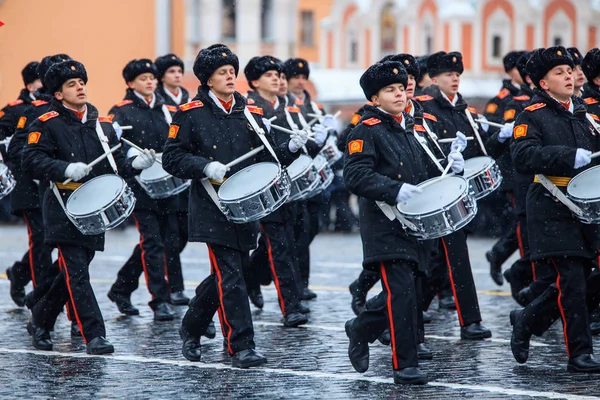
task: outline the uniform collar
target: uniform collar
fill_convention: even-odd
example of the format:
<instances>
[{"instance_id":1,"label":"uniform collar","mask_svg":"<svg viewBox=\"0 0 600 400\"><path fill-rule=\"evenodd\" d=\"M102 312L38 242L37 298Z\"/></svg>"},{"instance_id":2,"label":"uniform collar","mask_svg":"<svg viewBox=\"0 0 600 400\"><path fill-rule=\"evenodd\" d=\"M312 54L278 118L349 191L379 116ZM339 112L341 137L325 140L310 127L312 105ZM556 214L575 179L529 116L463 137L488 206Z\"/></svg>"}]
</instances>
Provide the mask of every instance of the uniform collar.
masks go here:
<instances>
[{"instance_id":1,"label":"uniform collar","mask_svg":"<svg viewBox=\"0 0 600 400\"><path fill-rule=\"evenodd\" d=\"M152 99L149 103L146 99L146 98L139 93L137 91L133 90L133 94L140 99L150 108L154 108L154 107L156 103L156 96L153 92L152 95Z\"/></svg>"},{"instance_id":2,"label":"uniform collar","mask_svg":"<svg viewBox=\"0 0 600 400\"><path fill-rule=\"evenodd\" d=\"M233 110L236 103L235 95L233 93L231 102L232 100L231 106L229 110L226 110L222 103L221 104L221 99L219 99L213 91L209 89L208 91L208 95L213 101L221 110L227 114L231 114L232 110Z\"/></svg>"},{"instance_id":3,"label":"uniform collar","mask_svg":"<svg viewBox=\"0 0 600 400\"><path fill-rule=\"evenodd\" d=\"M458 97L458 93L453 96L452 100L442 91L440 89L440 92L443 98L449 102L452 106L453 107L455 107L458 101L459 95Z\"/></svg>"},{"instance_id":4,"label":"uniform collar","mask_svg":"<svg viewBox=\"0 0 600 400\"><path fill-rule=\"evenodd\" d=\"M180 86L179 88L178 95L174 95L167 87L163 86L163 92L168 96L178 105L180 105L182 101L183 95L183 90Z\"/></svg>"},{"instance_id":5,"label":"uniform collar","mask_svg":"<svg viewBox=\"0 0 600 400\"><path fill-rule=\"evenodd\" d=\"M88 114L88 110L87 105L85 107L83 112L79 112L75 110L68 107L63 103L62 106L70 111L83 123L87 122L88 118L87 119Z\"/></svg>"},{"instance_id":6,"label":"uniform collar","mask_svg":"<svg viewBox=\"0 0 600 400\"><path fill-rule=\"evenodd\" d=\"M402 112L399 116L395 116L391 114L379 107L377 107L377 110L390 116L394 120L404 129L406 129L406 120Z\"/></svg>"}]
</instances>

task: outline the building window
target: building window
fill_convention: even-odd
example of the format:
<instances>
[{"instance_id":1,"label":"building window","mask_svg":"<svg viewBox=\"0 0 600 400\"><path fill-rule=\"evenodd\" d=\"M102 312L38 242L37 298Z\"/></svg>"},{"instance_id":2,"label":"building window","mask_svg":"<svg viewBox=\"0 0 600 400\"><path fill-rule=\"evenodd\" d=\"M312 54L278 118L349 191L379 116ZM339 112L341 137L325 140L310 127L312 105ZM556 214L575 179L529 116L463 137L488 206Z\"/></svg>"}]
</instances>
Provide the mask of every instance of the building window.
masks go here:
<instances>
[{"instance_id":1,"label":"building window","mask_svg":"<svg viewBox=\"0 0 600 400\"><path fill-rule=\"evenodd\" d=\"M222 0L222 33L221 35L224 40L236 40L236 13L235 0Z\"/></svg>"},{"instance_id":2,"label":"building window","mask_svg":"<svg viewBox=\"0 0 600 400\"><path fill-rule=\"evenodd\" d=\"M354 63L358 62L358 43L356 39L352 39L350 43L350 60L349 58L350 63Z\"/></svg>"},{"instance_id":3,"label":"building window","mask_svg":"<svg viewBox=\"0 0 600 400\"><path fill-rule=\"evenodd\" d=\"M563 42L561 37L559 36L555 36L553 42L554 42L554 46L561 46Z\"/></svg>"},{"instance_id":4,"label":"building window","mask_svg":"<svg viewBox=\"0 0 600 400\"><path fill-rule=\"evenodd\" d=\"M426 37L426 46L425 44L426 49L424 50L426 50L425 54L431 54L433 50L433 38L429 35L427 36Z\"/></svg>"},{"instance_id":5,"label":"building window","mask_svg":"<svg viewBox=\"0 0 600 400\"><path fill-rule=\"evenodd\" d=\"M397 33L397 25L395 16L393 14L393 4L388 4L382 9L381 16L381 24L380 22L381 31L380 35L381 39L381 46L380 46L382 54L387 54L392 53L396 51Z\"/></svg>"},{"instance_id":6,"label":"building window","mask_svg":"<svg viewBox=\"0 0 600 400\"><path fill-rule=\"evenodd\" d=\"M302 11L301 16L301 46L314 47L314 15L312 11Z\"/></svg>"},{"instance_id":7,"label":"building window","mask_svg":"<svg viewBox=\"0 0 600 400\"><path fill-rule=\"evenodd\" d=\"M267 41L273 41L273 27L274 23L273 16L273 0L262 0L261 17L261 36L262 40Z\"/></svg>"},{"instance_id":8,"label":"building window","mask_svg":"<svg viewBox=\"0 0 600 400\"><path fill-rule=\"evenodd\" d=\"M502 57L502 40L500 36L496 35L494 35L492 41L492 57L494 58L498 58Z\"/></svg>"}]
</instances>

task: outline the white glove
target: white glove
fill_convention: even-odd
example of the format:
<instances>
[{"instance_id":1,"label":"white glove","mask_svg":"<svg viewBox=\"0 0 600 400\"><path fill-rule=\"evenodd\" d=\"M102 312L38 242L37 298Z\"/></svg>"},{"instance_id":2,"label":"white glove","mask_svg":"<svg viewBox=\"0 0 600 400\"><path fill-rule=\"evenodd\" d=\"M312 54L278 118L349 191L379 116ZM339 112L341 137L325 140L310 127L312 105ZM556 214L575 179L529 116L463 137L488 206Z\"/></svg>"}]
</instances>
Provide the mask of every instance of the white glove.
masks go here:
<instances>
[{"instance_id":1,"label":"white glove","mask_svg":"<svg viewBox=\"0 0 600 400\"><path fill-rule=\"evenodd\" d=\"M120 140L121 136L122 136L123 130L117 121L114 121L112 125L116 133L118 139Z\"/></svg>"},{"instance_id":2,"label":"white glove","mask_svg":"<svg viewBox=\"0 0 600 400\"><path fill-rule=\"evenodd\" d=\"M466 150L467 145L467 141L466 137L462 132L458 131L456 133L456 139L452 142L451 147L451 152L457 151L460 152L464 151L465 148Z\"/></svg>"},{"instance_id":3,"label":"white glove","mask_svg":"<svg viewBox=\"0 0 600 400\"><path fill-rule=\"evenodd\" d=\"M65 177L70 179L76 182L86 176L90 173L91 169L87 164L80 162L75 163L70 163L67 167L64 173Z\"/></svg>"},{"instance_id":4,"label":"white glove","mask_svg":"<svg viewBox=\"0 0 600 400\"><path fill-rule=\"evenodd\" d=\"M590 161L592 160L590 156L592 152L588 150L580 148L579 147L576 151L575 161L574 164L574 168L577 169L587 165L592 162Z\"/></svg>"},{"instance_id":5,"label":"white glove","mask_svg":"<svg viewBox=\"0 0 600 400\"><path fill-rule=\"evenodd\" d=\"M132 167L136 169L145 169L149 168L153 165L156 158L155 150L151 149L144 149L143 152L139 152L139 153L132 163Z\"/></svg>"},{"instance_id":6,"label":"white glove","mask_svg":"<svg viewBox=\"0 0 600 400\"><path fill-rule=\"evenodd\" d=\"M422 189L416 186L406 183L404 183L401 187L398 194L396 198L396 202L399 203L406 201L412 197L417 193L422 193Z\"/></svg>"},{"instance_id":7,"label":"white glove","mask_svg":"<svg viewBox=\"0 0 600 400\"><path fill-rule=\"evenodd\" d=\"M227 172L227 167L223 164L217 161L213 161L207 165L204 169L204 173L208 178L218 182L222 182Z\"/></svg>"},{"instance_id":8,"label":"white glove","mask_svg":"<svg viewBox=\"0 0 600 400\"><path fill-rule=\"evenodd\" d=\"M130 158L138 155L141 153L138 150L132 147L127 151L127 158Z\"/></svg>"},{"instance_id":9,"label":"white glove","mask_svg":"<svg viewBox=\"0 0 600 400\"><path fill-rule=\"evenodd\" d=\"M268 132L269 131L270 133L271 129L271 122L268 120L270 119L262 118L262 121L265 126Z\"/></svg>"},{"instance_id":10,"label":"white glove","mask_svg":"<svg viewBox=\"0 0 600 400\"><path fill-rule=\"evenodd\" d=\"M293 135L290 136L290 140L288 146L289 150L293 153L295 153L305 145L308 140L308 133L304 130L295 130Z\"/></svg>"},{"instance_id":11,"label":"white glove","mask_svg":"<svg viewBox=\"0 0 600 400\"><path fill-rule=\"evenodd\" d=\"M482 128L485 132L488 132L489 126L488 124L484 122L480 122L480 124ZM482 120L488 121L486 117L482 115L479 115L479 119Z\"/></svg>"},{"instance_id":12,"label":"white glove","mask_svg":"<svg viewBox=\"0 0 600 400\"><path fill-rule=\"evenodd\" d=\"M498 136L498 142L503 143L509 138L513 135L514 122L510 122L512 123L505 123L503 127L501 129Z\"/></svg>"},{"instance_id":13,"label":"white glove","mask_svg":"<svg viewBox=\"0 0 600 400\"><path fill-rule=\"evenodd\" d=\"M316 124L312 129L314 133L314 137L315 143L319 146L323 145L323 144L327 138L328 134L328 131L326 127L320 124Z\"/></svg>"},{"instance_id":14,"label":"white glove","mask_svg":"<svg viewBox=\"0 0 600 400\"><path fill-rule=\"evenodd\" d=\"M335 118L334 116L330 114L326 114L319 123L327 129L334 129L335 127Z\"/></svg>"},{"instance_id":15,"label":"white glove","mask_svg":"<svg viewBox=\"0 0 600 400\"><path fill-rule=\"evenodd\" d=\"M455 173L459 173L463 171L465 162L463 156L460 152L456 151L450 152L447 158L448 162L452 162L452 166L449 168Z\"/></svg>"}]
</instances>

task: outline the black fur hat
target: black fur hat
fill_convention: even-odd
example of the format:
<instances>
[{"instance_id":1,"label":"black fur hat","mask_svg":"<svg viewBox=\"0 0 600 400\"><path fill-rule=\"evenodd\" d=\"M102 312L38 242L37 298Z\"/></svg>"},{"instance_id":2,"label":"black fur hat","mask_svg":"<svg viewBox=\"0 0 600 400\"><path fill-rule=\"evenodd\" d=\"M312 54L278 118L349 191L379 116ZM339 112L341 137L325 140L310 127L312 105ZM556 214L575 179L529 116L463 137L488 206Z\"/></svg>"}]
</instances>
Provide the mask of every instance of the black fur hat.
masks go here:
<instances>
[{"instance_id":1,"label":"black fur hat","mask_svg":"<svg viewBox=\"0 0 600 400\"><path fill-rule=\"evenodd\" d=\"M253 88L251 81L259 79L265 72L273 70L282 73L282 67L279 61L275 58L271 56L266 56L258 57L258 56L252 58L248 63L244 69L244 73L249 84Z\"/></svg>"},{"instance_id":2,"label":"black fur hat","mask_svg":"<svg viewBox=\"0 0 600 400\"><path fill-rule=\"evenodd\" d=\"M25 87L26 86L39 78L36 72L37 67L39 66L39 62L34 61L27 64L23 69L21 73Z\"/></svg>"},{"instance_id":3,"label":"black fur hat","mask_svg":"<svg viewBox=\"0 0 600 400\"><path fill-rule=\"evenodd\" d=\"M591 82L597 77L600 76L600 49L594 48L589 51L583 59L581 66L584 73L588 81Z\"/></svg>"},{"instance_id":4,"label":"black fur hat","mask_svg":"<svg viewBox=\"0 0 600 400\"><path fill-rule=\"evenodd\" d=\"M581 65L583 58L583 56L579 50L575 47L571 47L567 49L571 56L573 60L574 66Z\"/></svg>"},{"instance_id":5,"label":"black fur hat","mask_svg":"<svg viewBox=\"0 0 600 400\"><path fill-rule=\"evenodd\" d=\"M127 63L123 70L123 76L126 83L134 81L138 76L144 73L152 73L156 79L158 77L158 73L157 69L152 60L148 59L134 59Z\"/></svg>"},{"instance_id":6,"label":"black fur hat","mask_svg":"<svg viewBox=\"0 0 600 400\"><path fill-rule=\"evenodd\" d=\"M70 60L52 65L47 72L44 79L49 92L51 94L61 90L62 85L67 81L74 78L81 78L86 84L88 80L87 73L84 65L77 61L73 60Z\"/></svg>"},{"instance_id":7,"label":"black fur hat","mask_svg":"<svg viewBox=\"0 0 600 400\"><path fill-rule=\"evenodd\" d=\"M567 50L562 46L555 46L553 47L536 49L532 54L526 66L526 70L532 81L539 88L539 83L550 70L559 65L569 65L572 69L574 66L573 59Z\"/></svg>"},{"instance_id":8,"label":"black fur hat","mask_svg":"<svg viewBox=\"0 0 600 400\"><path fill-rule=\"evenodd\" d=\"M200 50L194 62L193 71L203 86L206 86L209 79L216 70L225 65L233 65L237 77L239 70L239 59L228 47L222 44L214 44L204 49Z\"/></svg>"},{"instance_id":9,"label":"black fur hat","mask_svg":"<svg viewBox=\"0 0 600 400\"><path fill-rule=\"evenodd\" d=\"M526 68L527 62L528 62L530 57L531 57L532 52L526 51L518 58L516 65L516 67L522 79L525 84L527 83L526 78L528 75Z\"/></svg>"},{"instance_id":10,"label":"black fur hat","mask_svg":"<svg viewBox=\"0 0 600 400\"><path fill-rule=\"evenodd\" d=\"M462 74L464 70L462 55L460 52L453 52L447 53L442 51L434 54L430 55L427 61L427 66L430 76L434 77L443 73L450 72L457 72L460 74Z\"/></svg>"},{"instance_id":11,"label":"black fur hat","mask_svg":"<svg viewBox=\"0 0 600 400\"><path fill-rule=\"evenodd\" d=\"M71 60L71 57L65 54L58 54L44 57L37 67L36 69L36 73L44 86L46 87L45 82L45 77L48 70L52 65L58 63L66 61Z\"/></svg>"},{"instance_id":12,"label":"black fur hat","mask_svg":"<svg viewBox=\"0 0 600 400\"><path fill-rule=\"evenodd\" d=\"M411 75L417 79L420 74L420 70L419 65L416 58L409 54L403 53L393 55L388 55L378 62L382 63L388 61L396 61L401 62L404 67L409 75Z\"/></svg>"},{"instance_id":13,"label":"black fur hat","mask_svg":"<svg viewBox=\"0 0 600 400\"><path fill-rule=\"evenodd\" d=\"M285 61L283 66L283 70L288 80L293 77L300 75L305 75L308 80L310 72L309 65L307 61L301 58L292 58Z\"/></svg>"},{"instance_id":14,"label":"black fur hat","mask_svg":"<svg viewBox=\"0 0 600 400\"><path fill-rule=\"evenodd\" d=\"M522 51L511 51L504 56L503 61L504 68L505 72L508 72L517 66L518 59L526 52Z\"/></svg>"},{"instance_id":15,"label":"black fur hat","mask_svg":"<svg viewBox=\"0 0 600 400\"><path fill-rule=\"evenodd\" d=\"M428 74L427 61L429 57L430 56L424 55L426 56L421 56L416 58L417 62L419 66L419 75L417 78L417 83L421 81L425 74Z\"/></svg>"},{"instance_id":16,"label":"black fur hat","mask_svg":"<svg viewBox=\"0 0 600 400\"><path fill-rule=\"evenodd\" d=\"M157 58L155 62L155 67L156 65L158 76L157 74L157 79L160 81L166 72L170 67L177 66L181 67L183 73L184 71L184 61L174 54L171 53Z\"/></svg>"},{"instance_id":17,"label":"black fur hat","mask_svg":"<svg viewBox=\"0 0 600 400\"><path fill-rule=\"evenodd\" d=\"M408 82L408 74L402 63L398 61L387 61L374 64L367 69L360 78L360 84L368 101L371 101L371 97L377 94L379 90L391 84L402 83L406 89Z\"/></svg>"}]
</instances>

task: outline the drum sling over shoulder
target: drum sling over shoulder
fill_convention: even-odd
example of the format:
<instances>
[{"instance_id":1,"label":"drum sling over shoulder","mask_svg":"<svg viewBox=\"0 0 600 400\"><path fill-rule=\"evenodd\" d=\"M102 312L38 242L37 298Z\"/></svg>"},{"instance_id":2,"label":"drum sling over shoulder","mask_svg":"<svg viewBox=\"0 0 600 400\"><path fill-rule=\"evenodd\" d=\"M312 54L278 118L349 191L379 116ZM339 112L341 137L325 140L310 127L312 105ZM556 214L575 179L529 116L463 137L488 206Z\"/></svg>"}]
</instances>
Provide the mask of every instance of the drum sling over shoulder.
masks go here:
<instances>
[{"instance_id":1,"label":"drum sling over shoulder","mask_svg":"<svg viewBox=\"0 0 600 400\"><path fill-rule=\"evenodd\" d=\"M577 215L581 217L584 215L583 210L575 204L549 179L545 175L539 174L534 175L540 183L557 199L573 212Z\"/></svg>"}]
</instances>

